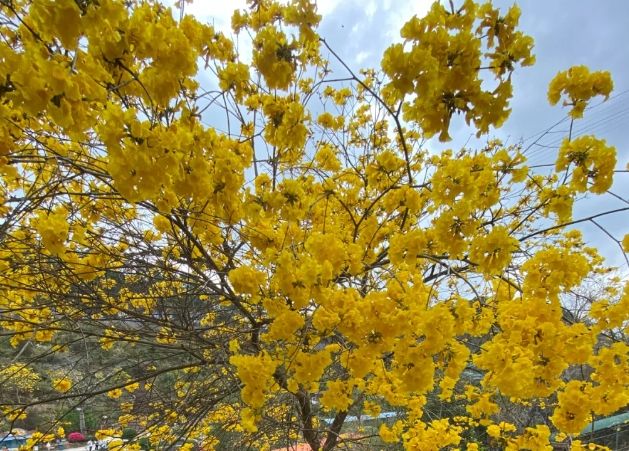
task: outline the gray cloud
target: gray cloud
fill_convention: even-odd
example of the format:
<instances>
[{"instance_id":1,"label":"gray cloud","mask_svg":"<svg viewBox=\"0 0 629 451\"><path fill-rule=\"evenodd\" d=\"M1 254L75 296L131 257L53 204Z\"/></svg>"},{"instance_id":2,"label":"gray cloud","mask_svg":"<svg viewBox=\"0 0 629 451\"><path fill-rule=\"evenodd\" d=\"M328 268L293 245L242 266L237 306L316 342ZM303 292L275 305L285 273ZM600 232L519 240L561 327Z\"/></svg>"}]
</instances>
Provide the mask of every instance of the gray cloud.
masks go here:
<instances>
[{"instance_id":1,"label":"gray cloud","mask_svg":"<svg viewBox=\"0 0 629 451\"><path fill-rule=\"evenodd\" d=\"M575 122L573 128L573 137L585 134L594 134L616 147L618 154L618 167L623 168L629 160L629 138L625 130L629 123L629 80L626 75L629 68L629 51L625 44L629 39L629 30L626 26L626 20L629 16L629 3L622 0L605 0L547 1L529 0L521 3L522 12L521 29L535 38L537 63L534 67L520 69L514 80L513 112L510 119L505 125L501 134L526 138L548 128L565 117L565 111L559 106L552 107L547 103L546 95L548 83L558 72L574 65L587 65L592 70L610 70L615 84L614 96L608 102L595 107L586 112L583 119ZM531 165L554 164L560 140L566 136L570 123L566 121L553 130L560 132L543 136L527 152ZM627 207L625 203L608 194L601 196L592 195L576 204L574 219L586 217L613 209ZM623 265L624 259L615 243L592 223L581 227L591 244L598 246L611 263ZM629 231L629 213L622 213L598 219L599 224L619 239ZM617 174L612 191L625 198L629 186L627 174ZM504 0L498 0L494 3L503 8L511 3ZM526 145L531 145L537 138L527 140ZM629 269L624 265L624 273Z\"/></svg>"},{"instance_id":2,"label":"gray cloud","mask_svg":"<svg viewBox=\"0 0 629 451\"><path fill-rule=\"evenodd\" d=\"M491 132L490 136L496 136L513 144L524 138L530 165L538 172L548 172L556 159L559 143L568 133L569 121L565 121L546 134L540 134L567 116L567 110L559 106L551 107L547 100L547 86L557 73L575 65L587 65L592 70L611 70L615 85L614 97L607 102L589 109L583 119L574 123L572 137L593 133L616 147L618 154L618 167L623 169L629 159L629 138L625 130L629 123L629 88L629 79L626 75L629 68L629 51L625 44L629 39L629 28L625 27L629 14L629 2L622 0L553 0L543 2L539 0L525 0L518 3L522 10L520 29L534 38L537 63L534 67L519 68L513 76L514 92L511 117L502 128ZM390 11L380 0L372 17L353 2L341 3L323 22L320 31L341 57L353 67L366 66L378 68L381 55L391 42ZM611 264L622 265L625 273L628 269L617 245L593 223L579 225L588 241L599 248ZM610 195L590 196L576 204L574 218L578 219L628 205ZM430 146L436 149L481 145L487 138L471 139L472 131L459 120L454 122L452 131L453 141L445 145L431 141ZM619 240L629 231L629 214L624 212L598 219L599 224ZM629 174L617 174L612 191L625 198L629 187ZM506 11L514 2L506 0L494 0L495 5ZM370 56L361 64L355 64L354 59L360 52L367 52Z\"/></svg>"}]
</instances>

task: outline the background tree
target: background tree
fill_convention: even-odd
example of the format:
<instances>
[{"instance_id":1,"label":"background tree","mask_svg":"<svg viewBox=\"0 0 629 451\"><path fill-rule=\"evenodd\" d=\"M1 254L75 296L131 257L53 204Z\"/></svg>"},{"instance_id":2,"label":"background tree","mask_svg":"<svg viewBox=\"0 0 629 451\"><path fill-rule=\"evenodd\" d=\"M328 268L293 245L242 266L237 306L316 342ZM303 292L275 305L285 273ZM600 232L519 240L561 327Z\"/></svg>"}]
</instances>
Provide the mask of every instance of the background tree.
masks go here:
<instances>
[{"instance_id":1,"label":"background tree","mask_svg":"<svg viewBox=\"0 0 629 451\"><path fill-rule=\"evenodd\" d=\"M2 396L6 401L15 400L18 402L22 402L24 398L33 392L37 383L40 379L39 375L31 369L21 364L12 364L0 369L0 378L3 387Z\"/></svg>"},{"instance_id":2,"label":"background tree","mask_svg":"<svg viewBox=\"0 0 629 451\"><path fill-rule=\"evenodd\" d=\"M3 0L0 51L0 175L0 327L9 344L38 343L33 356L21 363L28 369L49 358L64 362L35 399L3 401L1 407L9 419L27 415L38 403L54 404L58 423L77 408L96 403L103 413L97 437L120 436L127 426L149 434L147 447L170 447L181 437L200 437L206 450L218 447L267 449L304 440L314 450L366 443L374 437L343 436L349 412L377 414L384 405L399 415L378 431L379 440L407 449L478 448L477 429L496 446L545 450L552 430L535 415L521 425L503 421L508 402L551 403L553 428L567 434L579 433L595 414L611 413L629 404L627 345L608 333L624 327L629 313L629 289L592 304L583 322L566 321L561 299L590 276L608 272L596 250L585 245L577 226L607 214L625 214L629 207L574 220L571 207L579 196L609 192L616 166L615 149L592 135L563 141L554 173L546 177L529 172L519 146L489 139L484 147L431 154L424 145L433 135L446 142L451 118L458 113L482 136L508 119L512 71L534 63L532 38L518 31L519 7L501 13L489 3L435 4L424 18L412 17L400 31L405 42L385 50L381 70L353 71L315 31L321 17L307 0L282 4L268 0L250 1L248 10L233 13L233 32L252 43L252 55L240 55L234 42L185 13L182 1L179 16L155 1ZM563 101L576 121L592 98L612 92L611 74L578 66L561 73L550 83L549 102ZM224 112L227 130L204 125L201 114L210 107ZM216 78L220 89L205 92L195 79L200 67ZM566 382L562 377L573 365L590 366L589 377ZM430 415L434 401L452 403L448 414ZM461 377L466 367L483 375L473 383Z\"/></svg>"}]
</instances>

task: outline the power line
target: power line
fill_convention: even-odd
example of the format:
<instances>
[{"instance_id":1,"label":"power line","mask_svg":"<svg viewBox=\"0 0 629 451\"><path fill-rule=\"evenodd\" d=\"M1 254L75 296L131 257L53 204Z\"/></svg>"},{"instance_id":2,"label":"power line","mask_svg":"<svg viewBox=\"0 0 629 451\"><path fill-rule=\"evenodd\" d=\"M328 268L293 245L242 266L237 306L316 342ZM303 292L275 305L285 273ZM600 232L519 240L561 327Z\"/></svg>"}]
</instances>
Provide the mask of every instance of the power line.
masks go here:
<instances>
[{"instance_id":1,"label":"power line","mask_svg":"<svg viewBox=\"0 0 629 451\"><path fill-rule=\"evenodd\" d=\"M597 125L613 119L625 116L629 113L629 107L625 107L601 119L594 121L589 121L579 122L578 127L573 128L573 134L580 134L586 130L588 130ZM565 138L561 137L563 138L554 139L545 145L551 146L559 143Z\"/></svg>"},{"instance_id":2,"label":"power line","mask_svg":"<svg viewBox=\"0 0 629 451\"><path fill-rule=\"evenodd\" d=\"M612 96L605 100L595 105L590 106L585 109L585 111L589 111L597 108L604 104L609 104L609 102L628 93L629 93L629 89L626 90ZM552 129L561 123L562 123L570 119L569 118L568 115L551 127L547 129L542 130L524 139L523 143L528 141L540 135L546 134L552 131Z\"/></svg>"},{"instance_id":3,"label":"power line","mask_svg":"<svg viewBox=\"0 0 629 451\"><path fill-rule=\"evenodd\" d=\"M579 127L573 129L571 138L573 139L587 135L602 135L617 129L622 126L626 125L629 118L629 107L625 107L613 112L606 117L588 123L584 123ZM530 165L541 165L546 162L548 157L552 155L552 161L555 161L561 142L566 138L562 137L532 144L538 147L533 152L529 152L527 158ZM543 152L548 149L552 151Z\"/></svg>"},{"instance_id":4,"label":"power line","mask_svg":"<svg viewBox=\"0 0 629 451\"><path fill-rule=\"evenodd\" d=\"M625 107L622 104L620 109L613 110L617 105L610 105L593 116L587 117L577 123L577 127L573 127L572 136L574 137L605 122L626 116L629 112L629 107ZM551 139L543 141L541 140L547 136L545 135L539 138L533 143L527 147L526 151L535 146L539 147L528 153L527 157L530 159L533 155L540 153L545 148L551 148L558 145L565 138L563 137L558 138L554 135ZM602 118L599 117L606 112L610 112ZM566 129L566 135L569 133Z\"/></svg>"},{"instance_id":5,"label":"power line","mask_svg":"<svg viewBox=\"0 0 629 451\"><path fill-rule=\"evenodd\" d=\"M573 139L584 134L587 130L591 134L597 133L598 134L607 133L618 128L624 124L629 114L629 107L623 109L624 105L622 103L619 110L614 102L623 96L629 93L629 89L612 96L606 101L601 102L585 109L589 114L579 121L577 127L573 129L571 134ZM530 136L522 141L523 143L536 137L535 141L529 144L522 153L527 156L529 166L545 167L546 158L549 154L553 155L552 162L556 159L557 151L565 136L557 138L556 134L563 133L568 134L570 129L562 130L553 130L560 125L569 122L571 117L567 116L547 129ZM602 106L606 104L606 107L592 114L591 111ZM552 149L552 152L543 152L547 149Z\"/></svg>"},{"instance_id":6,"label":"power line","mask_svg":"<svg viewBox=\"0 0 629 451\"><path fill-rule=\"evenodd\" d=\"M576 138L591 134L602 135L617 129L626 124L629 117L629 106L623 113L613 117L607 118L590 126L582 128L572 135L573 140ZM554 150L553 155L553 162L556 158L560 144L563 140L563 138L560 140L553 141L546 144L538 144L539 148L535 152L528 154L528 162L531 164L537 164L545 161L545 157L549 155L541 151L546 149L550 149Z\"/></svg>"}]
</instances>

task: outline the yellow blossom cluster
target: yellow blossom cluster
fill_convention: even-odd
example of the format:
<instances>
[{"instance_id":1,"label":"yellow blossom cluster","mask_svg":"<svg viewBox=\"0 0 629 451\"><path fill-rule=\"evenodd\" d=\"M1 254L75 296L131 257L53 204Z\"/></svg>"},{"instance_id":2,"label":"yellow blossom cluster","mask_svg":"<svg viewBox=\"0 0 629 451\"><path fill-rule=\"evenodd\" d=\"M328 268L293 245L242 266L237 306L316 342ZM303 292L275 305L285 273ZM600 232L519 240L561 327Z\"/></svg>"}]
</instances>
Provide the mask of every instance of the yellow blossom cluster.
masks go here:
<instances>
[{"instance_id":1,"label":"yellow blossom cluster","mask_svg":"<svg viewBox=\"0 0 629 451\"><path fill-rule=\"evenodd\" d=\"M574 165L572 172L572 188L579 193L589 191L596 194L603 194L611 188L613 181L613 175L616 165L616 151L614 147L607 146L605 141L589 135L579 137L571 141L566 138L562 142L555 168L556 172L565 171L570 165Z\"/></svg>"},{"instance_id":2,"label":"yellow blossom cluster","mask_svg":"<svg viewBox=\"0 0 629 451\"><path fill-rule=\"evenodd\" d=\"M510 76L517 64L524 66L532 65L536 59L532 56L533 39L516 30L521 12L517 6L511 7L506 15L502 16L490 2L480 5L471 0L466 0L458 10L451 9L436 1L423 19L415 16L404 25L400 32L405 44L395 44L385 51L382 62L382 69L391 79L385 99L391 104L411 93L415 94L415 100L404 104L404 118L419 124L425 135L429 137L438 133L441 141L449 141L448 127L454 113L463 113L468 124L473 123L479 134L487 133L490 126L500 127L509 115L508 101L512 94ZM486 69L493 72L499 85L491 90L483 90L480 71ZM410 43L410 48L406 50L406 43Z\"/></svg>"},{"instance_id":3,"label":"yellow blossom cluster","mask_svg":"<svg viewBox=\"0 0 629 451\"><path fill-rule=\"evenodd\" d=\"M574 66L567 70L559 72L555 78L550 82L548 93L548 99L551 105L556 105L564 95L568 98L564 102L564 106L572 106L569 115L574 119L580 119L590 99L598 95L601 95L608 99L613 89L613 84L610 73L606 71L601 71L591 72L587 66L579 65L581 66Z\"/></svg>"},{"instance_id":4,"label":"yellow blossom cluster","mask_svg":"<svg viewBox=\"0 0 629 451\"><path fill-rule=\"evenodd\" d=\"M55 380L54 383L54 389L58 391L64 393L70 390L70 389L72 385L71 381L67 379L62 379L60 380Z\"/></svg>"}]
</instances>

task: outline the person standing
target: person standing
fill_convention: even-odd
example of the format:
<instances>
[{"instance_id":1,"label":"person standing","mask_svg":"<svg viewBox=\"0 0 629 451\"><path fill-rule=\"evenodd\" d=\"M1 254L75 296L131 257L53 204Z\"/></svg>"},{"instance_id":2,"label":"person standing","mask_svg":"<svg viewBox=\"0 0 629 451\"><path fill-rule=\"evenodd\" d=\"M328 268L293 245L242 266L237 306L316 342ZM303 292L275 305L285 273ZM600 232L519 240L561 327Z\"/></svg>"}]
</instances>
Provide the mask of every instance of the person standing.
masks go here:
<instances>
[{"instance_id":1,"label":"person standing","mask_svg":"<svg viewBox=\"0 0 629 451\"><path fill-rule=\"evenodd\" d=\"M51 443L49 442L46 443L47 451L50 451L51 449Z\"/></svg>"},{"instance_id":2,"label":"person standing","mask_svg":"<svg viewBox=\"0 0 629 451\"><path fill-rule=\"evenodd\" d=\"M89 440L87 443L87 445L88 451L94 451L93 447L93 443L92 440Z\"/></svg>"}]
</instances>

